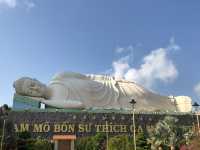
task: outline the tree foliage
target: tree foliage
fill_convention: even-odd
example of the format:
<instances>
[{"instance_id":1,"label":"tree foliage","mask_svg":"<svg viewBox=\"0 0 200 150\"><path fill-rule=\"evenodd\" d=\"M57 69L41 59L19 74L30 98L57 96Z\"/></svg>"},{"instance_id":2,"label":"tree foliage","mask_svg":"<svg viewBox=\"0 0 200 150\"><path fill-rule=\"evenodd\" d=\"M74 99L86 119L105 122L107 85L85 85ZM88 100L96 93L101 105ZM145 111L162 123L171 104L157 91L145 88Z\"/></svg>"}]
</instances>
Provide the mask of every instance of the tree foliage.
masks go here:
<instances>
[{"instance_id":1,"label":"tree foliage","mask_svg":"<svg viewBox=\"0 0 200 150\"><path fill-rule=\"evenodd\" d=\"M184 139L185 144L187 141L185 140L189 140L192 135L192 132L190 132L190 129L186 127L181 127L176 124L178 120L177 118L173 117L169 117L167 116L162 120L157 123L155 129L150 133L150 137L148 140L148 141L151 145L151 149L157 149L160 145L164 146L171 147L179 146L181 142L182 144L183 142ZM187 135L187 139L186 137Z\"/></svg>"},{"instance_id":2,"label":"tree foliage","mask_svg":"<svg viewBox=\"0 0 200 150\"><path fill-rule=\"evenodd\" d=\"M75 148L78 150L105 150L106 148L106 138L105 134L97 134L94 136L88 137L84 137L80 138L76 141L75 142ZM134 145L133 142L133 137L128 135L115 135L117 136L113 136L109 137L108 144L108 150L133 150ZM148 150L149 148L148 144L147 143L147 136L143 133L145 132L140 132L139 134L138 132L136 136L137 150Z\"/></svg>"},{"instance_id":3,"label":"tree foliage","mask_svg":"<svg viewBox=\"0 0 200 150\"><path fill-rule=\"evenodd\" d=\"M52 150L52 146L50 142L44 139L37 139L34 143L33 145L34 149L35 150Z\"/></svg>"},{"instance_id":4,"label":"tree foliage","mask_svg":"<svg viewBox=\"0 0 200 150\"><path fill-rule=\"evenodd\" d=\"M30 132L24 131L26 132L21 132L17 134L17 149L20 150L52 150L52 145L48 140L44 139L43 139L39 137L35 139L32 138Z\"/></svg>"},{"instance_id":5,"label":"tree foliage","mask_svg":"<svg viewBox=\"0 0 200 150\"><path fill-rule=\"evenodd\" d=\"M139 132L136 136L136 142L137 150L148 150L150 148L147 142L147 135L143 132Z\"/></svg>"},{"instance_id":6,"label":"tree foliage","mask_svg":"<svg viewBox=\"0 0 200 150\"><path fill-rule=\"evenodd\" d=\"M94 135L96 136L87 137L83 137L79 139L75 142L75 146L77 150L101 150L105 149L105 142L106 138L105 134L97 133L99 134Z\"/></svg>"},{"instance_id":7,"label":"tree foliage","mask_svg":"<svg viewBox=\"0 0 200 150\"><path fill-rule=\"evenodd\" d=\"M112 137L109 139L109 150L132 150L133 148L133 144L132 140L133 142L132 138L130 138L126 135L120 135Z\"/></svg>"},{"instance_id":8,"label":"tree foliage","mask_svg":"<svg viewBox=\"0 0 200 150\"><path fill-rule=\"evenodd\" d=\"M134 145L133 138L132 136L124 135L119 135L117 136L111 137L109 140L109 150L133 150ZM144 132L140 132L136 134L136 146L137 150L148 150L149 148L149 147L147 143L147 136Z\"/></svg>"},{"instance_id":9,"label":"tree foliage","mask_svg":"<svg viewBox=\"0 0 200 150\"><path fill-rule=\"evenodd\" d=\"M19 132L17 135L18 138L21 139L30 139L31 137L31 133L27 131L23 131L25 132Z\"/></svg>"}]
</instances>

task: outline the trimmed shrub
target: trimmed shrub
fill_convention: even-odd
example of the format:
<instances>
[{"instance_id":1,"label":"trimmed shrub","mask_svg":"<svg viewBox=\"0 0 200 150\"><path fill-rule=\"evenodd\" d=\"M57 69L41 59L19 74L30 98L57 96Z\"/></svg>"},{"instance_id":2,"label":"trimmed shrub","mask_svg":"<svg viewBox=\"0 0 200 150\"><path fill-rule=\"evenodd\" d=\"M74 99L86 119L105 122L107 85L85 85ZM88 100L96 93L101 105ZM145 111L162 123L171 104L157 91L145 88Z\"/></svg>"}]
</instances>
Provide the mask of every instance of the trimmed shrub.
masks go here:
<instances>
[{"instance_id":1,"label":"trimmed shrub","mask_svg":"<svg viewBox=\"0 0 200 150\"><path fill-rule=\"evenodd\" d=\"M52 150L52 146L50 142L48 140L42 139L38 139L34 142L33 147L34 147L33 150Z\"/></svg>"},{"instance_id":2,"label":"trimmed shrub","mask_svg":"<svg viewBox=\"0 0 200 150\"><path fill-rule=\"evenodd\" d=\"M132 150L133 148L133 142L131 142L131 138L127 137L129 136L123 135L120 135L116 136L109 138L109 150Z\"/></svg>"},{"instance_id":3,"label":"trimmed shrub","mask_svg":"<svg viewBox=\"0 0 200 150\"><path fill-rule=\"evenodd\" d=\"M75 144L76 150L104 150L105 148L105 140L106 138L105 134L101 134L99 133L94 136L88 137L83 137L75 141Z\"/></svg>"}]
</instances>

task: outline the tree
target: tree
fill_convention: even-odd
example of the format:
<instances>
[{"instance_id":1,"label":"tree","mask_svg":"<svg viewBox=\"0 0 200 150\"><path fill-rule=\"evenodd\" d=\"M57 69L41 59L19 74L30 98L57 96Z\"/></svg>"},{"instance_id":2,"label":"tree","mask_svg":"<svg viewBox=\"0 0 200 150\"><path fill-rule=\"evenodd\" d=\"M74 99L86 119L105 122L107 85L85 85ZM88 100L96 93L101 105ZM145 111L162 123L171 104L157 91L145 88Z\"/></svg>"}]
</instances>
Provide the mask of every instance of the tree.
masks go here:
<instances>
[{"instance_id":1,"label":"tree","mask_svg":"<svg viewBox=\"0 0 200 150\"><path fill-rule=\"evenodd\" d=\"M133 142L133 138L132 136L124 135L120 135L112 137L109 140L109 150L133 150L134 145ZM137 150L148 150L149 148L148 144L147 143L147 135L142 131L138 133L137 132L136 139L136 146Z\"/></svg>"},{"instance_id":2,"label":"tree","mask_svg":"<svg viewBox=\"0 0 200 150\"><path fill-rule=\"evenodd\" d=\"M177 124L178 119L174 117L169 117L167 116L162 120L157 123L154 131L150 133L150 137L152 137L148 139L148 141L151 145L151 149L157 149L160 145L169 147L172 149L176 148L174 147L179 145L183 142L183 139L187 139L185 137L186 133L189 136L188 139L191 137L191 133L189 132L189 128L177 126L176 122Z\"/></svg>"},{"instance_id":3,"label":"tree","mask_svg":"<svg viewBox=\"0 0 200 150\"><path fill-rule=\"evenodd\" d=\"M136 136L136 142L137 150L148 150L149 149L149 145L147 143L147 135L142 131L143 132L139 132Z\"/></svg>"},{"instance_id":4,"label":"tree","mask_svg":"<svg viewBox=\"0 0 200 150\"><path fill-rule=\"evenodd\" d=\"M8 115L6 114L12 109L10 108L9 108L7 104L4 104L4 105L0 107L0 116Z\"/></svg>"}]
</instances>

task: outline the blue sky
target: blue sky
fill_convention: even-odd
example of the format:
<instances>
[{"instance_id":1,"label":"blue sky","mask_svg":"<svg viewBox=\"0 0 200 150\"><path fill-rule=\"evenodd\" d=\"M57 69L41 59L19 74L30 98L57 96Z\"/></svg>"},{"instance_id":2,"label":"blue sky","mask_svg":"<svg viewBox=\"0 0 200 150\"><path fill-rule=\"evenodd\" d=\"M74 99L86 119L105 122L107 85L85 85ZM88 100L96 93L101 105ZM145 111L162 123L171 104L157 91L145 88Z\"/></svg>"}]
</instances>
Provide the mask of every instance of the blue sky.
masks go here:
<instances>
[{"instance_id":1,"label":"blue sky","mask_svg":"<svg viewBox=\"0 0 200 150\"><path fill-rule=\"evenodd\" d=\"M0 76L0 104L6 103L12 106L12 99L14 92L12 85L15 80L23 76L28 76L36 78L42 82L47 83L55 73L65 71L100 74L106 73L132 80L164 95L187 95L192 97L194 101L198 101L200 90L200 71L199 73L200 55L200 3L198 0L194 1L162 0L103 0L59 0L55 1L51 0L0 0L0 67L1 71Z\"/></svg>"}]
</instances>

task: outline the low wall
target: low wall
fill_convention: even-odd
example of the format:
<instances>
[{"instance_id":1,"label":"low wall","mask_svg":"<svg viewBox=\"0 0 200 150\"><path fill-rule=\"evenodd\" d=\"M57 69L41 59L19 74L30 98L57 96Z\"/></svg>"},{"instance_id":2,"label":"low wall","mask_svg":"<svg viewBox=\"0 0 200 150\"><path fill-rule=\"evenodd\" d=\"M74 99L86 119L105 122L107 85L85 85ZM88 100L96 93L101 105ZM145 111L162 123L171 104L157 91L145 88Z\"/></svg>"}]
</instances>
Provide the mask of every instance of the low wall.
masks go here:
<instances>
[{"instance_id":1,"label":"low wall","mask_svg":"<svg viewBox=\"0 0 200 150\"><path fill-rule=\"evenodd\" d=\"M132 124L133 122L131 113L127 113L105 112L102 113L98 112L86 112L82 111L78 112L53 112L23 111L12 111L6 118L7 125L5 126L7 127L6 131L8 135L12 132L19 132L28 131L35 137L40 136L46 138L51 138L55 134L72 134L78 136L76 137L93 135L97 133L104 133L106 132L110 134L132 134ZM153 113L135 113L135 119L137 131L142 130L149 130L153 129L158 121L163 119L166 116L172 116L177 118L177 126L194 126L196 123L196 116L189 114L175 114Z\"/></svg>"}]
</instances>

